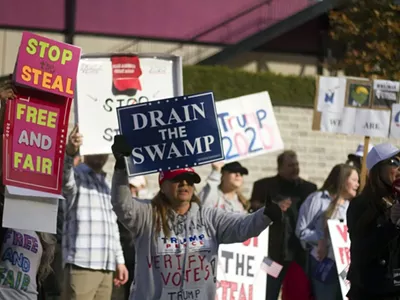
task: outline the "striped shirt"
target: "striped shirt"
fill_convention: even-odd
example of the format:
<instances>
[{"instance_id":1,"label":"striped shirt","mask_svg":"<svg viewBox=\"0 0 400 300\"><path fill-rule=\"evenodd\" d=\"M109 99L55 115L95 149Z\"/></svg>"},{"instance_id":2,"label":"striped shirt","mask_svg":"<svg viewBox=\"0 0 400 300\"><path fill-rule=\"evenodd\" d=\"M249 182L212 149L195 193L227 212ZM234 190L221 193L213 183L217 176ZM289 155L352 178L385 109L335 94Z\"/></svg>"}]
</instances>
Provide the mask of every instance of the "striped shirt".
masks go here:
<instances>
[{"instance_id":1,"label":"striped shirt","mask_svg":"<svg viewBox=\"0 0 400 300\"><path fill-rule=\"evenodd\" d=\"M120 240L117 218L115 214L111 203L110 188L105 179L105 173L101 174L97 174L84 163L73 169L73 158L66 155L65 157L63 191L65 199L64 204L64 220L62 244L63 246L63 265L70 264L89 269L115 271L117 264L124 264L124 258Z\"/></svg>"}]
</instances>

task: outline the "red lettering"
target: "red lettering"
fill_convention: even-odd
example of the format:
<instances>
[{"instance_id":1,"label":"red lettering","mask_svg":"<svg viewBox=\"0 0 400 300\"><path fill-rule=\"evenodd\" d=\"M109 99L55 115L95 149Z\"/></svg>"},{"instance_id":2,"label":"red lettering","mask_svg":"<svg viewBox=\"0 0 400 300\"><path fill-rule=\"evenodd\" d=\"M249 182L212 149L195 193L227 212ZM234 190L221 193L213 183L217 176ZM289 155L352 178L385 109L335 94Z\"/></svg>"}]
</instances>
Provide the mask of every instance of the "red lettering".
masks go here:
<instances>
[{"instance_id":1,"label":"red lettering","mask_svg":"<svg viewBox=\"0 0 400 300\"><path fill-rule=\"evenodd\" d=\"M154 256L153 259L154 267L157 269L161 268L160 267L160 256Z\"/></svg>"},{"instance_id":2,"label":"red lettering","mask_svg":"<svg viewBox=\"0 0 400 300\"><path fill-rule=\"evenodd\" d=\"M339 247L339 252L341 264L345 265L349 265L350 263L350 249L347 247Z\"/></svg>"},{"instance_id":3,"label":"red lettering","mask_svg":"<svg viewBox=\"0 0 400 300\"><path fill-rule=\"evenodd\" d=\"M172 282L174 286L179 286L182 282L182 276L180 272L175 272L172 276Z\"/></svg>"},{"instance_id":4,"label":"red lettering","mask_svg":"<svg viewBox=\"0 0 400 300\"><path fill-rule=\"evenodd\" d=\"M339 233L343 239L345 243L346 242L347 244L348 233L348 229L347 225L341 224L336 226L338 231L339 231Z\"/></svg>"},{"instance_id":5,"label":"red lettering","mask_svg":"<svg viewBox=\"0 0 400 300\"><path fill-rule=\"evenodd\" d=\"M178 264L178 270L181 270L181 257L182 259L181 254L180 256L179 254L175 256L177 260ZM170 261L170 266L172 269L172 264ZM170 260L171 262L171 258L170 256Z\"/></svg>"},{"instance_id":6,"label":"red lettering","mask_svg":"<svg viewBox=\"0 0 400 300\"><path fill-rule=\"evenodd\" d=\"M208 264L205 268L205 277L204 277L206 281L207 281L210 275L210 267Z\"/></svg>"},{"instance_id":7,"label":"red lettering","mask_svg":"<svg viewBox=\"0 0 400 300\"><path fill-rule=\"evenodd\" d=\"M221 298L217 297L219 296L217 293L216 299L227 300L237 300L235 299L244 300L252 300L253 298L253 285L240 284L240 288L238 297L236 294L238 291L238 284L235 282L226 281L222 280L224 281L218 281L217 284L217 290L222 289L222 291Z\"/></svg>"},{"instance_id":8,"label":"red lettering","mask_svg":"<svg viewBox=\"0 0 400 300\"><path fill-rule=\"evenodd\" d=\"M167 285L169 281L169 279L171 275L171 273L168 273L166 278L165 279L165 275L162 271L161 274L161 276L163 280L165 286L166 285Z\"/></svg>"},{"instance_id":9,"label":"red lettering","mask_svg":"<svg viewBox=\"0 0 400 300\"><path fill-rule=\"evenodd\" d=\"M236 300L236 298L237 298L235 294L237 291L237 283L233 282L231 282L230 287L230 296L229 300Z\"/></svg>"},{"instance_id":10,"label":"red lettering","mask_svg":"<svg viewBox=\"0 0 400 300\"><path fill-rule=\"evenodd\" d=\"M191 265L197 261L196 258L197 255L189 255L188 260L188 265L189 269L191 269Z\"/></svg>"},{"instance_id":11,"label":"red lettering","mask_svg":"<svg viewBox=\"0 0 400 300\"><path fill-rule=\"evenodd\" d=\"M261 137L261 141L264 149L270 149L273 147L274 143L274 137L272 129L268 125L264 125L263 128L256 127L257 133L257 135Z\"/></svg>"},{"instance_id":12,"label":"red lettering","mask_svg":"<svg viewBox=\"0 0 400 300\"><path fill-rule=\"evenodd\" d=\"M256 117L254 112L252 113L248 113L244 115L246 119L246 128L248 125L255 124L256 124Z\"/></svg>"},{"instance_id":13,"label":"red lettering","mask_svg":"<svg viewBox=\"0 0 400 300\"><path fill-rule=\"evenodd\" d=\"M253 286L251 285L249 285L248 290L248 296L246 296L245 284L241 284L241 286L239 296L239 300L252 300L253 290Z\"/></svg>"},{"instance_id":14,"label":"red lettering","mask_svg":"<svg viewBox=\"0 0 400 300\"><path fill-rule=\"evenodd\" d=\"M201 265L201 268L203 271L204 267L204 262L205 256L201 255L198 256L198 257L200 261Z\"/></svg>"},{"instance_id":15,"label":"red lettering","mask_svg":"<svg viewBox=\"0 0 400 300\"><path fill-rule=\"evenodd\" d=\"M249 145L246 137L244 137L241 133L237 132L234 136L234 142L236 146L239 155L245 155L248 153ZM239 141L241 140L242 142Z\"/></svg>"},{"instance_id":16,"label":"red lettering","mask_svg":"<svg viewBox=\"0 0 400 300\"><path fill-rule=\"evenodd\" d=\"M232 120L235 118L233 117L229 117L227 120L228 124L230 129L233 129L232 122Z\"/></svg>"},{"instance_id":17,"label":"red lettering","mask_svg":"<svg viewBox=\"0 0 400 300\"><path fill-rule=\"evenodd\" d=\"M248 246L250 245L252 239L253 241L253 247L258 247L258 237L253 237L255 238L251 238L247 240L244 243L243 241L243 245Z\"/></svg>"},{"instance_id":18,"label":"red lettering","mask_svg":"<svg viewBox=\"0 0 400 300\"><path fill-rule=\"evenodd\" d=\"M200 275L200 268L195 268L193 271L193 278L195 282L201 281L199 280L201 279L199 275Z\"/></svg>"},{"instance_id":19,"label":"red lettering","mask_svg":"<svg viewBox=\"0 0 400 300\"><path fill-rule=\"evenodd\" d=\"M220 282L220 286L222 289L222 300L226 300L227 299L228 291L228 290L230 286L230 282L226 281L222 281Z\"/></svg>"},{"instance_id":20,"label":"red lettering","mask_svg":"<svg viewBox=\"0 0 400 300\"><path fill-rule=\"evenodd\" d=\"M172 266L171 255L165 255L164 258L164 267L165 269L172 268ZM169 263L169 267L168 265Z\"/></svg>"},{"instance_id":21,"label":"red lettering","mask_svg":"<svg viewBox=\"0 0 400 300\"><path fill-rule=\"evenodd\" d=\"M152 262L151 264L152 258L152 257L147 256L146 259L147 257L148 268L151 269L152 267Z\"/></svg>"}]
</instances>

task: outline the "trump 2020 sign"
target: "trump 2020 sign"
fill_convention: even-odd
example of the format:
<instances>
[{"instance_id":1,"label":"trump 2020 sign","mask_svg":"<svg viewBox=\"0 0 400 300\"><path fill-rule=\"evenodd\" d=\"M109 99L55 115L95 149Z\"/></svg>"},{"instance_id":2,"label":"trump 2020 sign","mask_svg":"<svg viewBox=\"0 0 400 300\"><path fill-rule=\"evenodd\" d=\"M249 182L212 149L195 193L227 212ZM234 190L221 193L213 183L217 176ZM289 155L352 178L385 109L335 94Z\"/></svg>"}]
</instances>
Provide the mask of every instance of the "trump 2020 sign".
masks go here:
<instances>
[{"instance_id":1,"label":"trump 2020 sign","mask_svg":"<svg viewBox=\"0 0 400 300\"><path fill-rule=\"evenodd\" d=\"M117 112L120 131L132 148L131 156L126 159L128 176L144 175L161 171L196 166L224 159L224 152L222 146L220 130L218 125L213 92L182 96L117 108Z\"/></svg>"}]
</instances>

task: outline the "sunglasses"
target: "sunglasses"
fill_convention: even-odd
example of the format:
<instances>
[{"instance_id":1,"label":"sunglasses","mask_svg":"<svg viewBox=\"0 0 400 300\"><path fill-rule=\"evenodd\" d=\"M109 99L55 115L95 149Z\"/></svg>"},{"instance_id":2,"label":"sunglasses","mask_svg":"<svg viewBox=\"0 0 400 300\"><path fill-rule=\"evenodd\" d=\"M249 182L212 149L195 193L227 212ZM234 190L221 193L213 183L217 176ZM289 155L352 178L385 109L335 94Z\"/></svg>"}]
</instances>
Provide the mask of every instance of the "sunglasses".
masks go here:
<instances>
[{"instance_id":1,"label":"sunglasses","mask_svg":"<svg viewBox=\"0 0 400 300\"><path fill-rule=\"evenodd\" d=\"M190 176L177 176L170 181L174 183L179 183L185 180L186 181L188 185L192 186L196 183L194 183L194 179Z\"/></svg>"},{"instance_id":2,"label":"sunglasses","mask_svg":"<svg viewBox=\"0 0 400 300\"><path fill-rule=\"evenodd\" d=\"M387 163L389 166L396 167L400 167L400 159L398 158L392 158L388 160Z\"/></svg>"}]
</instances>

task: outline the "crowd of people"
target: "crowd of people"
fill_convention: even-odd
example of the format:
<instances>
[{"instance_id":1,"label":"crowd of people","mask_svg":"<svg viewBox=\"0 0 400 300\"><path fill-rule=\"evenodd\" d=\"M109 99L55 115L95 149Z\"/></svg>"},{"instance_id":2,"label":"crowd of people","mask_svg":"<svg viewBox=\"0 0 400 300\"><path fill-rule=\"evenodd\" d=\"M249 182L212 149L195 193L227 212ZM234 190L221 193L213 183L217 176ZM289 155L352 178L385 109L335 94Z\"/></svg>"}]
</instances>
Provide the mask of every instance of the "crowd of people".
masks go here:
<instances>
[{"instance_id":1,"label":"crowd of people","mask_svg":"<svg viewBox=\"0 0 400 300\"><path fill-rule=\"evenodd\" d=\"M364 151L362 145L342 163L334 166L321 187L301 178L297 153L288 149L277 157L277 175L255 181L249 200L241 192L245 176L252 172L239 162L213 163L203 188L197 192L195 186L202 180L192 167L159 172L159 189L153 193L148 190L145 176L128 178L124 160L132 151L122 135L115 136L112 152L116 159L110 187L103 169L109 155L89 155L80 160L79 149L84 139L75 125L67 141L63 174L63 193L65 200L60 202L56 235L19 229L1 228L0 299L47 300L59 296L64 300L115 300L192 299L216 299L216 273L209 267L210 261L218 262L218 245L243 242L269 228L268 257L284 267L277 278L267 275L266 300L334 300L342 299L327 222L332 219L347 220L351 245L351 264L347 275L352 287L347 295L350 300L395 300L400 296L400 205L398 201L400 191L400 149L387 143L371 146L366 161L368 176L365 188L360 191L360 169ZM14 98L12 87L2 87L0 97L1 101L0 124L4 118L4 102ZM20 253L30 261L30 266L22 272L14 253ZM317 270L322 263L330 265L329 276L317 277ZM2 187L1 208L4 202L4 187Z\"/></svg>"}]
</instances>

